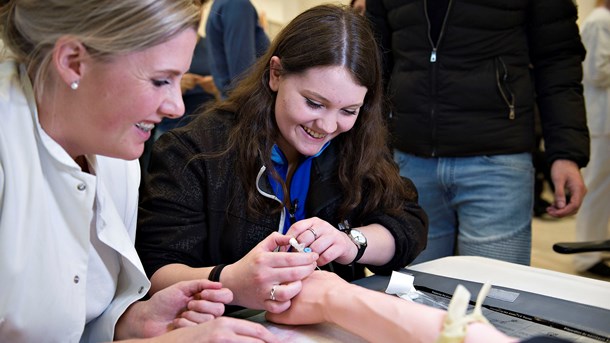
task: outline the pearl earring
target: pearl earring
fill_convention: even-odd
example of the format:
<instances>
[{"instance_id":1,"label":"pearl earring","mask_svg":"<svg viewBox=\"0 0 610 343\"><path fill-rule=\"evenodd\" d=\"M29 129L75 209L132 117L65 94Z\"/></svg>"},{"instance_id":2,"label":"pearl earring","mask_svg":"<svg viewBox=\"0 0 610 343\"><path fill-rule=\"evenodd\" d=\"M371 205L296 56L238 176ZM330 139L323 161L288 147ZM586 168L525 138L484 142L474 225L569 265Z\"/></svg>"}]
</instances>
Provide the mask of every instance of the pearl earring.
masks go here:
<instances>
[{"instance_id":1,"label":"pearl earring","mask_svg":"<svg viewBox=\"0 0 610 343\"><path fill-rule=\"evenodd\" d=\"M79 86L79 82L80 81L76 80L74 81L70 84L70 88L73 90L77 90Z\"/></svg>"}]
</instances>

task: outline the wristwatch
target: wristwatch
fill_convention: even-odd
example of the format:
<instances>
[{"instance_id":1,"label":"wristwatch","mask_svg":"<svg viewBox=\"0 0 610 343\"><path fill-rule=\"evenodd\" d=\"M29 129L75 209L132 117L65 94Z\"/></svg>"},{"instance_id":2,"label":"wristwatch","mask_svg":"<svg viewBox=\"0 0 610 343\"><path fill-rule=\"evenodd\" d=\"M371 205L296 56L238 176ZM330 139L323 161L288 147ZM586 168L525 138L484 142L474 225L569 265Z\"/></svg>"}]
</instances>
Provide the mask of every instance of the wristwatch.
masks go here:
<instances>
[{"instance_id":1,"label":"wristwatch","mask_svg":"<svg viewBox=\"0 0 610 343\"><path fill-rule=\"evenodd\" d=\"M367 240L361 231L351 228L347 220L342 221L344 222L338 224L339 230L347 234L351 240L356 246L358 250L355 259L349 264L352 264L356 262L362 257L367 246Z\"/></svg>"}]
</instances>

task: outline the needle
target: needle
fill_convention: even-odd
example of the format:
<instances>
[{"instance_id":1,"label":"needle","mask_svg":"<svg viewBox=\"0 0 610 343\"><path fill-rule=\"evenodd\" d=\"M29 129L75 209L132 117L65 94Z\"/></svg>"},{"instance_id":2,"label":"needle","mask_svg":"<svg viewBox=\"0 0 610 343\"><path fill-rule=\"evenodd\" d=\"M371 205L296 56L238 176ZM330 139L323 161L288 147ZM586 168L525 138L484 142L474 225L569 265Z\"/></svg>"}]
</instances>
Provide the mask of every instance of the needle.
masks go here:
<instances>
[{"instance_id":1,"label":"needle","mask_svg":"<svg viewBox=\"0 0 610 343\"><path fill-rule=\"evenodd\" d=\"M309 252L313 251L308 247L304 247L304 244L300 244L296 239L297 238L292 237L289 241L290 245L299 252ZM315 267L319 270L322 270L317 266Z\"/></svg>"}]
</instances>

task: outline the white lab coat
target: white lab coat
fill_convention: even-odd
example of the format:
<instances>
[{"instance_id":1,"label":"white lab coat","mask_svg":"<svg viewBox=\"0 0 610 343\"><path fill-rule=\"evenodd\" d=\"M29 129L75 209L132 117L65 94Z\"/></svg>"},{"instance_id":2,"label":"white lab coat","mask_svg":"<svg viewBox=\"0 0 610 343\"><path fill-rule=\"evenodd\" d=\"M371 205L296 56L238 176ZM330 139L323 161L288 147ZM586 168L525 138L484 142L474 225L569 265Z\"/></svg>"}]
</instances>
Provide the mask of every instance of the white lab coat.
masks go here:
<instances>
[{"instance_id":1,"label":"white lab coat","mask_svg":"<svg viewBox=\"0 0 610 343\"><path fill-rule=\"evenodd\" d=\"M127 161L100 156L86 156L96 175L84 173L65 151L42 130L39 123L31 85L23 67L19 68L15 62L5 60L0 63L0 342L95 342L112 340L116 321L129 305L146 294L150 285L134 247L138 195L137 191L140 177L138 161ZM92 285L96 287L116 287L115 296L106 310L98 317L86 324L86 283L89 268L90 230L92 224L100 241L109 246L114 259L119 262L119 272L116 285Z\"/></svg>"},{"instance_id":2,"label":"white lab coat","mask_svg":"<svg viewBox=\"0 0 610 343\"><path fill-rule=\"evenodd\" d=\"M605 7L596 7L587 17L583 23L581 33L582 40L587 52L583 65L583 82L588 124L591 136L591 153L589 165L581 171L588 191L583 200L582 205L576 217L576 241L592 241L608 239L608 225L610 217L610 53L610 11ZM602 257L601 252L575 254L574 259L574 265L577 270L584 271L601 261Z\"/></svg>"},{"instance_id":3,"label":"white lab coat","mask_svg":"<svg viewBox=\"0 0 610 343\"><path fill-rule=\"evenodd\" d=\"M581 33L582 40L587 52L586 58L583 63L583 75L584 93L587 111L587 120L591 136L610 135L610 10L604 7L597 7L589 14L583 23Z\"/></svg>"}]
</instances>

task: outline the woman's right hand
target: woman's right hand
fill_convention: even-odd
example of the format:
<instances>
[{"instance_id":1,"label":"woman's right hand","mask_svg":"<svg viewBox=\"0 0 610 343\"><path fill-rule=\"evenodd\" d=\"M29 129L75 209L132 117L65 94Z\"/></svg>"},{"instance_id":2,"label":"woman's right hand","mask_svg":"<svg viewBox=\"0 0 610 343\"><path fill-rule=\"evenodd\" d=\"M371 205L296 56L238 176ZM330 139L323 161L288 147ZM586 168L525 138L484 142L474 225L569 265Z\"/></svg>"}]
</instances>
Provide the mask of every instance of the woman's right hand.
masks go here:
<instances>
[{"instance_id":1,"label":"woman's right hand","mask_svg":"<svg viewBox=\"0 0 610 343\"><path fill-rule=\"evenodd\" d=\"M319 256L316 252L306 253L275 251L279 247L289 246L290 236L282 235L275 232L262 241L245 256L235 263L224 268L220 277L222 284L233 292L234 298L232 304L254 309L261 309L273 313L280 313L289 308L291 299L301 291L301 280L309 276L316 268L316 261Z\"/></svg>"},{"instance_id":2,"label":"woman's right hand","mask_svg":"<svg viewBox=\"0 0 610 343\"><path fill-rule=\"evenodd\" d=\"M336 274L325 271L315 271L309 277L302 281L302 290L296 298L292 300L291 306L288 310L281 313L266 313L266 320L280 324L295 325L303 325L323 323L330 319L325 317L325 307L329 306L326 302L327 297L333 290L350 291L352 286Z\"/></svg>"}]
</instances>

